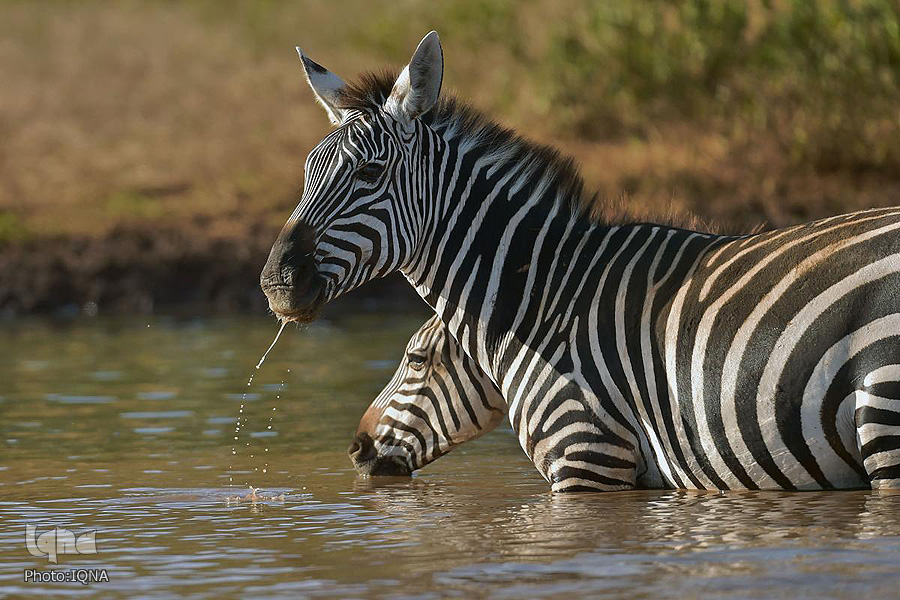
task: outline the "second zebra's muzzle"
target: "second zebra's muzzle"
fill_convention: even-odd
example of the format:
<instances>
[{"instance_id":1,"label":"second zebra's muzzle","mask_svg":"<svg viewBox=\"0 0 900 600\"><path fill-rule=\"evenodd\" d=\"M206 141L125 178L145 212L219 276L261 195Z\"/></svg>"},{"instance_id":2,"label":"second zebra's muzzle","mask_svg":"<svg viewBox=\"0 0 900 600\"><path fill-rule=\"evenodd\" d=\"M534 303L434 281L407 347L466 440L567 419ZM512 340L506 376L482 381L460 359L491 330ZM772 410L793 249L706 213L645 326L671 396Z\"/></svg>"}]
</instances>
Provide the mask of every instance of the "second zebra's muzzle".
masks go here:
<instances>
[{"instance_id":1,"label":"second zebra's muzzle","mask_svg":"<svg viewBox=\"0 0 900 600\"><path fill-rule=\"evenodd\" d=\"M379 456L376 450L374 440L367 432L359 432L348 447L348 453L355 468L359 474L366 476L410 476L412 471L403 459L398 456Z\"/></svg>"}]
</instances>

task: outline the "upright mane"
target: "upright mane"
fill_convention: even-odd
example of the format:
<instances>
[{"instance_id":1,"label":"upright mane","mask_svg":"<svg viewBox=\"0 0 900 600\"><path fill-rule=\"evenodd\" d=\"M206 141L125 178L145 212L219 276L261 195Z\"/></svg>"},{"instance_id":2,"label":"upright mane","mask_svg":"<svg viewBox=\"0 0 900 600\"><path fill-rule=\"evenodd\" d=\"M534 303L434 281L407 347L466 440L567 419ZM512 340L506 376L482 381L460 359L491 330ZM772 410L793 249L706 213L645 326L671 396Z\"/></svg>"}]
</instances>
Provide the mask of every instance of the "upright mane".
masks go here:
<instances>
[{"instance_id":1,"label":"upright mane","mask_svg":"<svg viewBox=\"0 0 900 600\"><path fill-rule=\"evenodd\" d=\"M661 212L635 206L623 198L608 199L586 191L584 181L574 160L551 146L534 142L525 138L512 129L497 123L451 93L442 93L436 106L421 118L447 141L458 140L467 150L495 156L500 163L529 163L529 172L537 176L542 184L568 200L573 211L583 214L592 222L607 225L646 222L688 229L710 231L709 227L698 218L684 211L673 209ZM356 82L347 84L341 92L338 104L341 109L371 111L382 107L389 96L398 75L396 70L386 69L362 74Z\"/></svg>"}]
</instances>

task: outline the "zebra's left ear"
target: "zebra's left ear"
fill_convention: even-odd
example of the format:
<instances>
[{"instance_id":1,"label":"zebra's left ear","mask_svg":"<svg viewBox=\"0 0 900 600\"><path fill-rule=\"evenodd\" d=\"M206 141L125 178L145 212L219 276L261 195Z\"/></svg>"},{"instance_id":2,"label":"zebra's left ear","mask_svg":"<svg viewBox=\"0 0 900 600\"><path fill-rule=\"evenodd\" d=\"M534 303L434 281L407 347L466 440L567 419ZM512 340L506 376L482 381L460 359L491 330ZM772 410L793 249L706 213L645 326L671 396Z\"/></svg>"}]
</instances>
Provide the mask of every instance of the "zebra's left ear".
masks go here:
<instances>
[{"instance_id":1,"label":"zebra's left ear","mask_svg":"<svg viewBox=\"0 0 900 600\"><path fill-rule=\"evenodd\" d=\"M403 70L394 85L391 93L384 106L385 111L399 120L408 123L432 109L438 101L443 75L443 61L442 50L438 35L435 31L431 31L420 42L409 63Z\"/></svg>"}]
</instances>

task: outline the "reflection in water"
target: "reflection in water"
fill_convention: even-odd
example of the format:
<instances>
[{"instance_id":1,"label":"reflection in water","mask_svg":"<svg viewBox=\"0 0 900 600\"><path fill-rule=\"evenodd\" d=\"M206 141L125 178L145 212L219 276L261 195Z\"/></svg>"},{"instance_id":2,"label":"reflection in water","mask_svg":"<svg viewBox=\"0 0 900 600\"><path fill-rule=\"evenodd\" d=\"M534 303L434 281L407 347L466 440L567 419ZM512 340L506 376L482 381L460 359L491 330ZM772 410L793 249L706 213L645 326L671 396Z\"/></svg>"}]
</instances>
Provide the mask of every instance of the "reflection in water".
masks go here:
<instances>
[{"instance_id":1,"label":"reflection in water","mask_svg":"<svg viewBox=\"0 0 900 600\"><path fill-rule=\"evenodd\" d=\"M780 596L795 595L797 589L828 597L853 597L847 590L835 594L834 586L852 583L869 591L880 589L893 598L900 547L900 496L867 492L790 494L786 493L715 493L646 491L599 495L536 495L511 502L492 497L472 503L472 490L429 485L358 484L382 513L407 524L399 531L406 546L433 550L417 558L414 568L426 569L432 561L442 561L448 568L434 576L442 585L504 586L505 593L526 597L567 591L590 595L600 590L633 592L636 587L652 597L694 595L700 590ZM485 557L487 563L471 560L471 556ZM495 509L486 516L486 505Z\"/></svg>"},{"instance_id":2,"label":"reflection in water","mask_svg":"<svg viewBox=\"0 0 900 600\"><path fill-rule=\"evenodd\" d=\"M102 593L125 598L139 593L218 598L227 596L302 597L392 596L442 597L816 597L820 598L895 597L900 573L900 495L873 492L727 493L644 491L610 494L552 495L518 447L508 426L447 456L411 479L357 479L344 450L362 411L388 378L408 336L425 318L367 317L286 332L247 390L245 379L272 335L270 320L162 321L141 324L97 321L63 328L36 322L0 328L0 448L0 595ZM97 555L60 555L57 567L26 552L25 524L36 525L39 533L58 525L79 534L97 528ZM110 581L84 590L80 585L23 583L24 568L107 568ZM237 456L230 453L240 404L247 419ZM229 478L261 487L256 497L234 502L228 499L249 494L246 487L228 487ZM266 435L271 421L279 435Z\"/></svg>"},{"instance_id":3,"label":"reflection in water","mask_svg":"<svg viewBox=\"0 0 900 600\"><path fill-rule=\"evenodd\" d=\"M612 494L545 494L524 496L519 503L501 503L501 498L509 499L508 493L481 492L478 503L472 503L471 487L445 487L442 482L383 483L361 480L353 486L365 500L362 505L407 522L416 543L429 538L435 530L454 531L448 542L461 544L456 551L486 551L520 558L544 557L592 546L629 550L645 549L650 538L656 548L675 551L717 548L727 544L761 548L774 543L826 541L848 537L860 540L885 536L900 536L900 495L864 492L826 493L748 492L637 491ZM495 504L498 510L487 519L483 513L486 504ZM471 528L467 535L460 533L467 527Z\"/></svg>"}]
</instances>

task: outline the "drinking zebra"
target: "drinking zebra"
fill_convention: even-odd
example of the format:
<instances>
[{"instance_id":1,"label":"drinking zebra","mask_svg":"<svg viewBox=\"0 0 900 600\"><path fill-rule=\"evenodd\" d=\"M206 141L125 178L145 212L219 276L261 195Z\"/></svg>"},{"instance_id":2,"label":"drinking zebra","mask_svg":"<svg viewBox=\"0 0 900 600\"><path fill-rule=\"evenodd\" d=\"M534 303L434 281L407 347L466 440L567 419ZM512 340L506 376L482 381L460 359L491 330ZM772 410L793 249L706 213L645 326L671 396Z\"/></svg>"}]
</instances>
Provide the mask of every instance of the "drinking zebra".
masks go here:
<instances>
[{"instance_id":1,"label":"drinking zebra","mask_svg":"<svg viewBox=\"0 0 900 600\"><path fill-rule=\"evenodd\" d=\"M405 355L389 383L370 405L361 420L357 434L349 448L350 457L359 472L368 475L407 475L444 455L457 445L480 436L494 429L506 415L506 403L500 392L485 373L463 352L460 346L448 333L438 317L433 315L412 337L407 345Z\"/></svg>"},{"instance_id":2,"label":"drinking zebra","mask_svg":"<svg viewBox=\"0 0 900 600\"><path fill-rule=\"evenodd\" d=\"M272 310L282 320L311 321L324 304L372 279L400 270L436 313L452 336L502 393L521 444L557 490L632 488L639 484L706 489L900 487L900 209L883 209L835 217L800 226L744 237L717 236L663 224L637 223L587 194L572 162L495 124L440 91L444 58L435 32L422 39L409 64L398 76L382 72L350 85L301 54L309 84L337 127L308 155L303 196L273 246L260 280Z\"/></svg>"}]
</instances>

